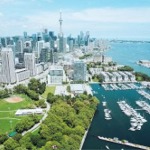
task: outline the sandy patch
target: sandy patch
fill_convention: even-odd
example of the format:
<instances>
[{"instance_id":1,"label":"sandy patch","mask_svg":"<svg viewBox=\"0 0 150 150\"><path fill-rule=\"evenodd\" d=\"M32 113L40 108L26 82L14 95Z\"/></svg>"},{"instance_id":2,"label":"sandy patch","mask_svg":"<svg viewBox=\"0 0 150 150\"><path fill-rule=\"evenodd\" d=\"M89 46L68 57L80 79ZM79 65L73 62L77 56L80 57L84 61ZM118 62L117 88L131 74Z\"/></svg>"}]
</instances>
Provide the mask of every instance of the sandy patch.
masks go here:
<instances>
[{"instance_id":1,"label":"sandy patch","mask_svg":"<svg viewBox=\"0 0 150 150\"><path fill-rule=\"evenodd\" d=\"M7 98L6 101L10 103L17 103L23 101L23 98L16 96L12 96L14 97Z\"/></svg>"}]
</instances>

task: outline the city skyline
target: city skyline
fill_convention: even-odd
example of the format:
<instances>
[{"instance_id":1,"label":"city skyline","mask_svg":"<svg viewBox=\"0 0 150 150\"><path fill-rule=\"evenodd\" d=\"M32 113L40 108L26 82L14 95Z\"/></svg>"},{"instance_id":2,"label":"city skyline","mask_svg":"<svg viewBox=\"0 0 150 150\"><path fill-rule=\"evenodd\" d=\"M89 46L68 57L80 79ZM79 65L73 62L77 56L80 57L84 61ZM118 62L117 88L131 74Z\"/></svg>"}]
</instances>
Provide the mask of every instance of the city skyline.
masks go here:
<instances>
[{"instance_id":1,"label":"city skyline","mask_svg":"<svg viewBox=\"0 0 150 150\"><path fill-rule=\"evenodd\" d=\"M149 16L150 12L150 2L147 0L133 0L132 2L128 0L127 1L117 0L107 0L109 1L101 0L96 0L92 1L88 0L76 1L70 1L66 0L62 2L63 1L57 0L29 0L28 2L23 0L0 0L0 19L2 23L0 25L0 36L7 36L22 35L23 31L26 31L30 34L42 31L43 27L53 31L57 34L59 33L59 13L60 9L62 10L63 24L63 31L65 36L71 35L75 36L81 31L90 31L91 37L104 38L125 39L150 40L150 32L149 28L150 24L150 20Z\"/></svg>"}]
</instances>

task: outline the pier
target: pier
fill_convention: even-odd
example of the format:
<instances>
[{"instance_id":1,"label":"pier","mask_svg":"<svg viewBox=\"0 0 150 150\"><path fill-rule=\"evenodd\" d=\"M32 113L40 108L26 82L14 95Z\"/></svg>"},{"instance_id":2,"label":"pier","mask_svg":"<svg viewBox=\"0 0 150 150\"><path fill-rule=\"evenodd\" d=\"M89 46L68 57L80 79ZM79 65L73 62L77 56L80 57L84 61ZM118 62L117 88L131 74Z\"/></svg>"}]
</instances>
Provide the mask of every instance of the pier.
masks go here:
<instances>
[{"instance_id":1,"label":"pier","mask_svg":"<svg viewBox=\"0 0 150 150\"><path fill-rule=\"evenodd\" d=\"M150 147L141 145L140 144L136 144L129 142L125 140L120 141L118 138L112 138L114 139L110 138L109 138L98 136L98 139L105 141L108 141L109 142L118 144L128 146L135 148L137 148L145 150L150 150Z\"/></svg>"}]
</instances>

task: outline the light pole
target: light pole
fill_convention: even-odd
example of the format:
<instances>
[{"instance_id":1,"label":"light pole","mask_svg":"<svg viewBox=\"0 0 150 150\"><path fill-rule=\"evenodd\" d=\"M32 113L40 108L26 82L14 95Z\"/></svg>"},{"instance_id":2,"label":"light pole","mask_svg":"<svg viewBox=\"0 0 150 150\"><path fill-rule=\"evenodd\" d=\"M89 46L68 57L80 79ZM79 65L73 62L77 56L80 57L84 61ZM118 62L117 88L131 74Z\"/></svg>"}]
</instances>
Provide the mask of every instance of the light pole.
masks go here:
<instances>
[{"instance_id":1,"label":"light pole","mask_svg":"<svg viewBox=\"0 0 150 150\"><path fill-rule=\"evenodd\" d=\"M12 120L8 121L10 122L10 127L12 131Z\"/></svg>"}]
</instances>

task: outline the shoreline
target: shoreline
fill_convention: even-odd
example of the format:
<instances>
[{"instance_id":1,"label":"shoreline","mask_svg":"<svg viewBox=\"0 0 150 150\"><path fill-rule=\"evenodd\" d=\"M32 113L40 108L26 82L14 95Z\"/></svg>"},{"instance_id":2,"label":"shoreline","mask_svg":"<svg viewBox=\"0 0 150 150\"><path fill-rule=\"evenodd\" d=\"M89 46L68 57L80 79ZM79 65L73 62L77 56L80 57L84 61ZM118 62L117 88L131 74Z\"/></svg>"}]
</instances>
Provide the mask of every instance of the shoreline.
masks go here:
<instances>
[{"instance_id":1,"label":"shoreline","mask_svg":"<svg viewBox=\"0 0 150 150\"><path fill-rule=\"evenodd\" d=\"M91 120L91 122L87 130L85 130L85 132L81 142L79 150L82 150L83 145L87 136L89 130L92 122L95 115L95 112ZM96 113L97 108L95 111Z\"/></svg>"}]
</instances>

